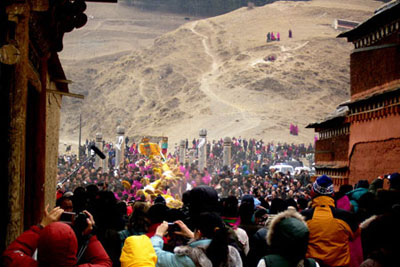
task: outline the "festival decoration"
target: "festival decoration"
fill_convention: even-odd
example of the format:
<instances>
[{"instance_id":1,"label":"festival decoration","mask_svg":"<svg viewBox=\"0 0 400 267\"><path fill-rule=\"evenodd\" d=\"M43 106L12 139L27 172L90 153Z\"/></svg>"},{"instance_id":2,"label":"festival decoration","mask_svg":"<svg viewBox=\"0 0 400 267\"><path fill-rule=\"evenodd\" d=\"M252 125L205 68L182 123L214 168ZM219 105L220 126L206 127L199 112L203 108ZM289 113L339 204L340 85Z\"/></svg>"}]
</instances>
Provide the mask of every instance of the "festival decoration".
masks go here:
<instances>
[{"instance_id":1,"label":"festival decoration","mask_svg":"<svg viewBox=\"0 0 400 267\"><path fill-rule=\"evenodd\" d=\"M144 197L147 201L152 201L159 195L163 197L166 201L167 206L171 208L179 208L183 206L183 204L180 198L179 194L172 195L171 191L176 191L180 186L184 176L180 169L180 166L177 164L175 159L170 159L164 162L162 160L158 155L147 160L146 165L152 168L154 176L159 178L152 183L148 177L141 178L141 182L144 188L137 191L136 196L138 198Z\"/></svg>"},{"instance_id":2,"label":"festival decoration","mask_svg":"<svg viewBox=\"0 0 400 267\"><path fill-rule=\"evenodd\" d=\"M161 151L159 145L155 143L151 143L149 142L149 138L145 137L142 139L142 143L139 144L139 153L148 157L151 158L155 156L157 156L161 154Z\"/></svg>"}]
</instances>

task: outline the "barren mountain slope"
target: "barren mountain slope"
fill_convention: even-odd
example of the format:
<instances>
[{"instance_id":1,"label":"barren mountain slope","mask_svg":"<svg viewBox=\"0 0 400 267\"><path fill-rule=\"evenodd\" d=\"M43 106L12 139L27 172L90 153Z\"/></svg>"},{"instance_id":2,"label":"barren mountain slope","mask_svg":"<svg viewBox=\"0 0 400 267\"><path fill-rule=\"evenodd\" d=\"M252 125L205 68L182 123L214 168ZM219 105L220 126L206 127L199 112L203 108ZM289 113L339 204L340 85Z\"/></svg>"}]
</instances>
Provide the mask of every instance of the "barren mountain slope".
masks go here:
<instances>
[{"instance_id":1,"label":"barren mountain slope","mask_svg":"<svg viewBox=\"0 0 400 267\"><path fill-rule=\"evenodd\" d=\"M155 39L153 44L142 50L137 50L129 40L146 40L137 47L145 47L150 41L151 33L144 30L139 37L132 30L124 34L125 25L136 26L121 17L99 21L98 25L110 28L110 21L113 21L109 39L106 31L98 34L107 49L99 49L99 43L95 46L79 44L81 55L77 56L67 49L60 55L68 77L76 82L70 86L70 91L86 94L84 102L64 98L63 105L62 125L60 135L61 141L77 140L79 111L83 119L83 138L94 138L96 132L101 131L107 140L114 140L117 122L121 122L129 136L153 135L167 135L174 144L180 139L197 137L199 129L206 128L211 139L229 136L255 137L270 140L294 142L312 142L314 132L303 128L309 123L319 119L333 110L341 102L348 98L349 82L349 55L353 47L344 40L335 38L339 33L330 26L335 18L361 21L369 17L380 3L375 1L345 0L334 1L317 0L309 2L280 2L252 9L243 8L218 17L188 22L180 27ZM282 41L266 43L265 36L268 31L280 32ZM88 25L88 30L76 33L83 40L90 35L96 33L96 27ZM299 124L299 136L289 136L289 123ZM182 23L182 18L164 25L163 31ZM288 29L293 30L293 38L288 38ZM266 61L267 56L274 56L276 61ZM73 40L67 41L66 45L76 46Z\"/></svg>"}]
</instances>

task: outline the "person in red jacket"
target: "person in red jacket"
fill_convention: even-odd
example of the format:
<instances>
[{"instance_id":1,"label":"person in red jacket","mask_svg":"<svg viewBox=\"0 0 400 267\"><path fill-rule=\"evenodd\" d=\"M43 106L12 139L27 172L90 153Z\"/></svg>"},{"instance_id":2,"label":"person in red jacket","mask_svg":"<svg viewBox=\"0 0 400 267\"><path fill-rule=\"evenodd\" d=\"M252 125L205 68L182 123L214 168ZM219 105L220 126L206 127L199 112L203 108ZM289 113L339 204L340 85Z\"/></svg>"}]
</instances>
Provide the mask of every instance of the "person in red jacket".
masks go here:
<instances>
[{"instance_id":1,"label":"person in red jacket","mask_svg":"<svg viewBox=\"0 0 400 267\"><path fill-rule=\"evenodd\" d=\"M33 226L28 230L21 234L15 241L10 244L3 254L3 263L5 267L22 266L32 267L41 266L53 267L57 266L68 267L77 266L78 242L75 232L70 225L58 221L63 211L61 208L57 207L49 212L45 211L45 216L38 226ZM101 244L97 239L95 235L91 235L88 239L87 247L79 261L85 263L78 266L87 267L111 267L112 263L110 259ZM82 234L89 235L93 228L94 222L92 215L86 211L88 217L87 221L88 227L84 230ZM32 257L37 249L37 260Z\"/></svg>"}]
</instances>

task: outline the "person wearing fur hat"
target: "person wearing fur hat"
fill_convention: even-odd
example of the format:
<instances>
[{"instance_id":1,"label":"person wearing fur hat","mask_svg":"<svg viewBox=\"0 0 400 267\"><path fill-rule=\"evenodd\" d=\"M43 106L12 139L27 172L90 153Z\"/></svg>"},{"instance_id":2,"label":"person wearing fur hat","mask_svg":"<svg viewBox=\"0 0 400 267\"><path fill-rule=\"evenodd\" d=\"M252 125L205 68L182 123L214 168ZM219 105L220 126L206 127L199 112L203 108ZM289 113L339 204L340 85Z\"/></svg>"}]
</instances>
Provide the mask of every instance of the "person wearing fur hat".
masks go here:
<instances>
[{"instance_id":1,"label":"person wearing fur hat","mask_svg":"<svg viewBox=\"0 0 400 267\"><path fill-rule=\"evenodd\" d=\"M309 236L309 230L303 217L299 213L291 209L280 213L272 220L267 236L267 242L270 249L271 253L260 260L257 267L271 267L275 266L279 267L302 266L319 266L314 259L306 259L305 256L307 251Z\"/></svg>"},{"instance_id":2,"label":"person wearing fur hat","mask_svg":"<svg viewBox=\"0 0 400 267\"><path fill-rule=\"evenodd\" d=\"M313 196L311 208L304 210L301 214L305 216L310 233L308 248L306 256L315 259L324 266L349 266L350 260L349 240L353 240L356 234L360 234L358 224L353 214L344 210L335 208L335 202L333 196L334 189L332 179L326 175L322 175L316 179L312 187L312 194Z\"/></svg>"}]
</instances>

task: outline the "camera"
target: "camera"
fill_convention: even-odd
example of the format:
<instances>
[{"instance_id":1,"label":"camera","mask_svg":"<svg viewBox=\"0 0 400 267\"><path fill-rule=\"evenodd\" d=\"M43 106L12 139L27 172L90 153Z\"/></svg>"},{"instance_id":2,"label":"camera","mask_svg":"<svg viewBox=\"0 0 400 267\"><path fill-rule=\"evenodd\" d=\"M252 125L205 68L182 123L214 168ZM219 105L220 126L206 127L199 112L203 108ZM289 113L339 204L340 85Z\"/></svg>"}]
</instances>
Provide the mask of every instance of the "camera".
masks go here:
<instances>
[{"instance_id":1,"label":"camera","mask_svg":"<svg viewBox=\"0 0 400 267\"><path fill-rule=\"evenodd\" d=\"M168 225L168 232L171 233L175 232L180 231L180 226L178 224L169 222Z\"/></svg>"},{"instance_id":2,"label":"camera","mask_svg":"<svg viewBox=\"0 0 400 267\"><path fill-rule=\"evenodd\" d=\"M63 222L68 224L72 224L74 220L76 214L73 212L63 212L60 217L60 222Z\"/></svg>"},{"instance_id":3,"label":"camera","mask_svg":"<svg viewBox=\"0 0 400 267\"><path fill-rule=\"evenodd\" d=\"M89 217L86 213L82 212L76 214L74 219L73 226L74 230L78 233L82 233L88 226L87 220Z\"/></svg>"},{"instance_id":4,"label":"camera","mask_svg":"<svg viewBox=\"0 0 400 267\"><path fill-rule=\"evenodd\" d=\"M76 232L76 233L80 233L84 231L87 227L88 226L87 222L87 218L89 218L89 217L86 213L82 212L78 213L70 212L63 212L60 217L60 222L63 222L71 225L72 227Z\"/></svg>"}]
</instances>

